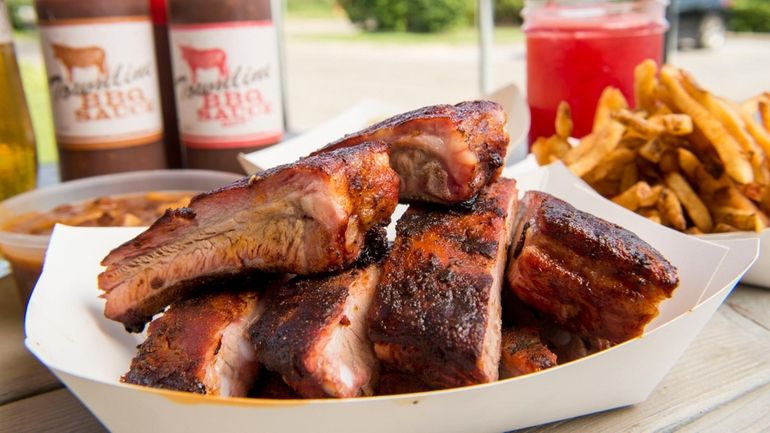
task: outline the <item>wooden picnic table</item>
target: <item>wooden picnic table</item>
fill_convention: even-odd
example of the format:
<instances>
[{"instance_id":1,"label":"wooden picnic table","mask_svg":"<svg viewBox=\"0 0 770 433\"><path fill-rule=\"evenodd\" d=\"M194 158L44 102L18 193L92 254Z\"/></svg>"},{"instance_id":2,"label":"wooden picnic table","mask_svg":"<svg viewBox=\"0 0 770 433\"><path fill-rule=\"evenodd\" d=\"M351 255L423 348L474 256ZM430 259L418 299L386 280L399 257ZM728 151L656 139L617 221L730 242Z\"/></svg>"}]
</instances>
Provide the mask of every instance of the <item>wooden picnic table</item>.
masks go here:
<instances>
[{"instance_id":1,"label":"wooden picnic table","mask_svg":"<svg viewBox=\"0 0 770 433\"><path fill-rule=\"evenodd\" d=\"M550 424L525 430L529 432L645 432L652 431L733 432L770 431L770 305L770 290L740 285L727 299L671 371L648 399L637 405ZM24 348L23 311L13 279L7 276L0 278L0 400L0 432L101 432L107 429L41 364Z\"/></svg>"}]
</instances>

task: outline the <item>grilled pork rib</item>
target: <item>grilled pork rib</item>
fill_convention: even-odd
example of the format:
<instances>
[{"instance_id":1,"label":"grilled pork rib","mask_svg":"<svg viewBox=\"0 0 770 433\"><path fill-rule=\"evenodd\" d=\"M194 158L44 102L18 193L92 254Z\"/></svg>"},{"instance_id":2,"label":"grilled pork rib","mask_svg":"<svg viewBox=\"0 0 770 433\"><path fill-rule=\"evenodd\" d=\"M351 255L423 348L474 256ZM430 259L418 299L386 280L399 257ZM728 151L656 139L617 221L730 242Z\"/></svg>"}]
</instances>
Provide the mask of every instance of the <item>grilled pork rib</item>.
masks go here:
<instances>
[{"instance_id":1,"label":"grilled pork rib","mask_svg":"<svg viewBox=\"0 0 770 433\"><path fill-rule=\"evenodd\" d=\"M351 265L359 257L367 230L387 225L396 205L399 179L390 167L386 145L379 143L368 143L357 147L343 149L308 158L243 179L221 189L196 196L187 208L168 211L145 232L112 251L101 263L108 268L99 276L99 286L107 300L104 313L110 319L122 322L129 331L141 331L145 323L170 303L182 297L202 281L241 273L250 269L297 274L311 274L339 270Z\"/></svg>"},{"instance_id":2,"label":"grilled pork rib","mask_svg":"<svg viewBox=\"0 0 770 433\"><path fill-rule=\"evenodd\" d=\"M426 107L399 115L347 136L326 146L315 154L352 146L372 140L382 140L390 146L391 165L400 175L400 198L406 201L424 201L449 204L465 201L475 196L482 187L498 177L504 161L509 140L507 132L507 115L499 104L488 101L472 101L453 105L439 105Z\"/></svg>"},{"instance_id":3,"label":"grilled pork rib","mask_svg":"<svg viewBox=\"0 0 770 433\"><path fill-rule=\"evenodd\" d=\"M501 309L500 294L507 251L510 242L517 194L514 181L501 178L482 191L469 208L443 209L412 205L398 222L395 244L383 265L383 274L369 314L369 333L379 359L393 369L414 374L432 388L447 388L497 380L500 355Z\"/></svg>"},{"instance_id":4,"label":"grilled pork rib","mask_svg":"<svg viewBox=\"0 0 770 433\"><path fill-rule=\"evenodd\" d=\"M287 384L303 397L309 398L332 397L345 398L372 394L378 372L378 364L366 331L365 319L380 275L380 265L372 264L365 267L353 269L333 276L317 277L299 277L284 286L268 291L265 300L265 314L250 328L250 337L256 348L259 360L267 369L281 374Z\"/></svg>"},{"instance_id":5,"label":"grilled pork rib","mask_svg":"<svg viewBox=\"0 0 770 433\"><path fill-rule=\"evenodd\" d=\"M567 203L543 192L527 192L520 205L506 275L508 285L521 300L546 315L558 325L570 331L616 343L641 335L646 324L658 314L658 304L670 296L678 284L677 271L659 252L628 230L576 209Z\"/></svg>"},{"instance_id":6,"label":"grilled pork rib","mask_svg":"<svg viewBox=\"0 0 770 433\"><path fill-rule=\"evenodd\" d=\"M256 354L246 335L248 325L261 314L262 310L257 293L253 291L218 291L180 301L172 305L165 313L150 324L147 339L138 347L138 355L132 360L130 371L121 378L124 382L147 386L219 396L245 396L257 378L259 370Z\"/></svg>"},{"instance_id":7,"label":"grilled pork rib","mask_svg":"<svg viewBox=\"0 0 770 433\"><path fill-rule=\"evenodd\" d=\"M505 379L543 370L555 366L557 362L557 357L543 342L537 329L533 327L517 327L503 328L502 335L500 370L500 378Z\"/></svg>"}]
</instances>

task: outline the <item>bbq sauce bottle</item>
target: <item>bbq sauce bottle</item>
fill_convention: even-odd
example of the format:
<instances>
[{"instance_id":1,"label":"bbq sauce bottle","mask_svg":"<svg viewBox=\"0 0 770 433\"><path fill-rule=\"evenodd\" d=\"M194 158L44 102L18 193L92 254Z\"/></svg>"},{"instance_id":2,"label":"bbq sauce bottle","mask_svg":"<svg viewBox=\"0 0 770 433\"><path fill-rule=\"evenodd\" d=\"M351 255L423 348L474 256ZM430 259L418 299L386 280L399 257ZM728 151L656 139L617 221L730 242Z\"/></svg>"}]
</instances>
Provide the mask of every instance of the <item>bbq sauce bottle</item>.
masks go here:
<instances>
[{"instance_id":1,"label":"bbq sauce bottle","mask_svg":"<svg viewBox=\"0 0 770 433\"><path fill-rule=\"evenodd\" d=\"M184 145L188 167L242 172L236 158L239 152L248 152L280 141L283 135L283 125L276 30L271 22L270 0L169 0L170 45L181 140Z\"/></svg>"},{"instance_id":2,"label":"bbq sauce bottle","mask_svg":"<svg viewBox=\"0 0 770 433\"><path fill-rule=\"evenodd\" d=\"M60 173L63 180L109 173L147 169L161 169L166 167L163 143L163 133L152 24L147 0L35 0L40 27L42 49L48 73L48 80L59 152Z\"/></svg>"}]
</instances>

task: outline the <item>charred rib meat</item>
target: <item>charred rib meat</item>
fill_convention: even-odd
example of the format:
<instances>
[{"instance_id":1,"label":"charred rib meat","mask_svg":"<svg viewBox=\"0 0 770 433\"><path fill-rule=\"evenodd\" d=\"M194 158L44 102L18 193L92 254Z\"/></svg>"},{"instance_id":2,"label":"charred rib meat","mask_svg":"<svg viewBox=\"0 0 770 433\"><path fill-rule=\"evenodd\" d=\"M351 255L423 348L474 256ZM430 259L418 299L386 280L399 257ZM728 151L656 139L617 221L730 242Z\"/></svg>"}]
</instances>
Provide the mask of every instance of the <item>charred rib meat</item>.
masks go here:
<instances>
[{"instance_id":1,"label":"charred rib meat","mask_svg":"<svg viewBox=\"0 0 770 433\"><path fill-rule=\"evenodd\" d=\"M344 398L371 395L376 384L379 366L366 331L366 318L380 273L380 265L374 264L361 268L355 268L337 275L321 277L299 277L285 285L267 293L265 301L265 314L250 328L250 337L256 348L259 360L268 369L279 374L300 396L308 398L333 397Z\"/></svg>"},{"instance_id":2,"label":"charred rib meat","mask_svg":"<svg viewBox=\"0 0 770 433\"><path fill-rule=\"evenodd\" d=\"M516 198L515 181L500 178L481 192L470 208L448 210L412 205L398 223L395 245L383 266L383 275L370 311L370 334L378 358L391 368L414 374L432 388L456 387L497 380L500 355L501 314L500 295L506 255L513 223Z\"/></svg>"},{"instance_id":3,"label":"charred rib meat","mask_svg":"<svg viewBox=\"0 0 770 433\"><path fill-rule=\"evenodd\" d=\"M439 105L426 107L393 117L330 144L316 153L322 153L335 149L354 146L372 140L382 140L390 146L391 165L398 173L401 179L400 198L406 201L424 201L448 204L465 201L475 196L482 187L498 177L504 161L509 140L507 132L507 115L499 104L488 101L472 101L453 105Z\"/></svg>"},{"instance_id":4,"label":"charred rib meat","mask_svg":"<svg viewBox=\"0 0 770 433\"><path fill-rule=\"evenodd\" d=\"M616 343L641 335L646 324L658 314L658 304L670 296L678 284L677 271L659 252L628 230L576 209L563 201L543 192L527 192L520 206L506 275L508 285L521 300L546 315L558 325L570 331Z\"/></svg>"},{"instance_id":5,"label":"charred rib meat","mask_svg":"<svg viewBox=\"0 0 770 433\"><path fill-rule=\"evenodd\" d=\"M195 197L187 208L168 211L145 232L112 251L101 263L108 268L99 276L99 285L106 299L105 316L123 323L128 331L140 331L151 317L170 303L182 297L199 282L256 269L264 271L309 274L334 271L350 266L358 257L364 243L364 236L370 229L386 225L396 206L399 180L389 165L386 145L379 143L370 143L303 159L294 164L278 167L244 179L224 188Z\"/></svg>"},{"instance_id":6,"label":"charred rib meat","mask_svg":"<svg viewBox=\"0 0 770 433\"><path fill-rule=\"evenodd\" d=\"M500 375L501 379L510 378L543 370L555 366L557 362L557 357L543 342L537 329L533 327L517 327L504 328L502 332Z\"/></svg>"},{"instance_id":7,"label":"charred rib meat","mask_svg":"<svg viewBox=\"0 0 770 433\"><path fill-rule=\"evenodd\" d=\"M255 381L259 372L257 357L246 335L247 327L263 312L256 291L219 291L187 299L173 304L165 313L150 324L147 339L139 347L137 356L132 360L130 370L121 380L133 384L219 396L245 396Z\"/></svg>"}]
</instances>

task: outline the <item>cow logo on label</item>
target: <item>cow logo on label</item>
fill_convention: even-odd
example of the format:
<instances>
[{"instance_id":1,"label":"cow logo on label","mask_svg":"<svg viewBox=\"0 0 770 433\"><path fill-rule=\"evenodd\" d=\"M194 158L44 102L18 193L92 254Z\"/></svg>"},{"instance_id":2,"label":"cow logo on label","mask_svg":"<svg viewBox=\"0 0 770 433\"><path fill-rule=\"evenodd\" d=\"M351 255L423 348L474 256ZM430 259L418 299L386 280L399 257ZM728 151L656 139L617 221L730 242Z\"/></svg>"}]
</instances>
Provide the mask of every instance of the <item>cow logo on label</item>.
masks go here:
<instances>
[{"instance_id":1,"label":"cow logo on label","mask_svg":"<svg viewBox=\"0 0 770 433\"><path fill-rule=\"evenodd\" d=\"M198 83L197 74L197 69L207 69L216 68L219 72L220 78L224 78L228 75L227 62L227 55L224 50L216 48L212 49L196 49L190 46L180 45L181 56L190 70L193 84Z\"/></svg>"},{"instance_id":2,"label":"cow logo on label","mask_svg":"<svg viewBox=\"0 0 770 433\"><path fill-rule=\"evenodd\" d=\"M78 48L55 43L51 45L54 57L65 67L61 70L67 73L65 78L68 83L73 83L73 75L75 67L85 69L93 67L97 68L100 76L105 77L108 75L106 63L106 55L104 49L97 46L93 46Z\"/></svg>"},{"instance_id":3,"label":"cow logo on label","mask_svg":"<svg viewBox=\"0 0 770 433\"><path fill-rule=\"evenodd\" d=\"M144 90L144 83L153 78L154 65L148 61L137 64L117 62L111 66L108 65L108 52L105 48L93 45L77 47L51 42L50 47L53 58L60 66L61 74L49 75L49 86L53 102L61 105L62 109L70 111L76 123L130 118L152 112L155 106Z\"/></svg>"},{"instance_id":4,"label":"cow logo on label","mask_svg":"<svg viewBox=\"0 0 770 433\"><path fill-rule=\"evenodd\" d=\"M216 47L196 47L186 44L177 45L179 57L182 64L175 81L179 98L183 100L195 101L195 123L215 125L226 128L238 127L271 114L274 110L273 104L264 97L262 90L263 85L271 76L270 63L258 65L241 63L236 60L228 64L229 55L224 49Z\"/></svg>"}]
</instances>

